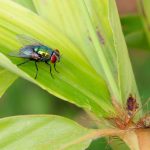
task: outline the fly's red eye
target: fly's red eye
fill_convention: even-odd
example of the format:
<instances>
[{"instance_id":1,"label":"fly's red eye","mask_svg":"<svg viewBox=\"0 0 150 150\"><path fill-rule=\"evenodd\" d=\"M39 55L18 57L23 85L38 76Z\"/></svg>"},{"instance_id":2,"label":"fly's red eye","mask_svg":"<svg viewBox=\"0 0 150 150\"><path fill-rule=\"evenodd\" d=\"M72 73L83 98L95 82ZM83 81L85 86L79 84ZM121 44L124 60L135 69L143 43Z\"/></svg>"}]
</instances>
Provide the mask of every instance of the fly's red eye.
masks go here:
<instances>
[{"instance_id":1,"label":"fly's red eye","mask_svg":"<svg viewBox=\"0 0 150 150\"><path fill-rule=\"evenodd\" d=\"M51 58L51 62L54 63L56 62L57 58L55 55L52 55Z\"/></svg>"}]
</instances>

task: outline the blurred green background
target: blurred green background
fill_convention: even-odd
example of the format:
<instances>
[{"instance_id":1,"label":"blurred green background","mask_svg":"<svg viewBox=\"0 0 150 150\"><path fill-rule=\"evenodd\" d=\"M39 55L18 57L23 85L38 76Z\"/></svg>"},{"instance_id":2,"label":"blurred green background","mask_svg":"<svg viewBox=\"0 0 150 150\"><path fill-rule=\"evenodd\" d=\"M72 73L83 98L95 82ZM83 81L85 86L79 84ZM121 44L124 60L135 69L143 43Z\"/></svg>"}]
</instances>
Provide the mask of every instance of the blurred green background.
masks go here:
<instances>
[{"instance_id":1,"label":"blurred green background","mask_svg":"<svg viewBox=\"0 0 150 150\"><path fill-rule=\"evenodd\" d=\"M8 89L6 93L4 94L0 100L0 117L12 116L15 115L36 114L52 114L64 116L73 119L82 124L87 126L91 126L89 119L86 115L84 111L74 105L64 101L62 101L33 84L23 79L17 79ZM150 51L148 50L142 50L130 49L130 51L129 51L132 64L135 76L139 90L143 103L149 98L150 88L150 68L149 70L150 64ZM124 3L121 3L122 0L117 0L120 14L124 15L128 13L136 13L136 9L135 0L128 2L128 0ZM89 150L94 150L105 149L109 150L111 149L108 144L104 138L100 139L98 139L94 141L88 149ZM146 110L148 109L148 104L143 108ZM134 26L131 27L134 28Z\"/></svg>"}]
</instances>

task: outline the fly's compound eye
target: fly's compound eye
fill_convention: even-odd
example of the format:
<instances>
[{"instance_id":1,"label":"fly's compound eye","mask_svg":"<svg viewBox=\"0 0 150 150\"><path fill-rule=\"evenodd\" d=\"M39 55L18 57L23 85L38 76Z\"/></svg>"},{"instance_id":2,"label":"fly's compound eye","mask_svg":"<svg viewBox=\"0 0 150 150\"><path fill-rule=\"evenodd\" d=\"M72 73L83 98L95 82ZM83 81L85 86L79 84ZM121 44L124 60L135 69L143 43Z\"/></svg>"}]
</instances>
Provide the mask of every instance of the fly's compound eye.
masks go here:
<instances>
[{"instance_id":1,"label":"fly's compound eye","mask_svg":"<svg viewBox=\"0 0 150 150\"><path fill-rule=\"evenodd\" d=\"M55 49L53 53L56 57L57 60L55 60L59 62L60 60L60 53L58 49Z\"/></svg>"},{"instance_id":2,"label":"fly's compound eye","mask_svg":"<svg viewBox=\"0 0 150 150\"><path fill-rule=\"evenodd\" d=\"M53 53L50 59L52 63L55 63L57 61L57 57L56 57L55 53Z\"/></svg>"}]
</instances>

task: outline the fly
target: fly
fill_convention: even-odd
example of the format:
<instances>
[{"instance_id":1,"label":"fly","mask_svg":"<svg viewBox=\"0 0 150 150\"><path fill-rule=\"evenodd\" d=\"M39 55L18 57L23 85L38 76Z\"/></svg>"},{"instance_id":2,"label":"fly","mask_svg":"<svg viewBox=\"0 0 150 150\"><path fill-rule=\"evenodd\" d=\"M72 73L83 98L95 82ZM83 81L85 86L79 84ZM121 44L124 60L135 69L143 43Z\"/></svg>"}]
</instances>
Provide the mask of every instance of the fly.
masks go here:
<instances>
[{"instance_id":1,"label":"fly","mask_svg":"<svg viewBox=\"0 0 150 150\"><path fill-rule=\"evenodd\" d=\"M47 46L40 43L34 39L33 39L30 37L23 35L17 35L17 37L23 46L24 47L20 48L19 52L15 53L13 51L10 55L12 56L26 59L25 61L19 64L16 65L19 66L20 66L27 63L31 61L34 61L36 70L35 80L37 78L38 72L38 67L37 62L43 62L50 66L50 74L52 78L53 78L51 66L51 62L54 66L54 68L57 73L58 71L56 69L56 63L60 61L60 53L58 49L54 49L50 48Z\"/></svg>"}]
</instances>

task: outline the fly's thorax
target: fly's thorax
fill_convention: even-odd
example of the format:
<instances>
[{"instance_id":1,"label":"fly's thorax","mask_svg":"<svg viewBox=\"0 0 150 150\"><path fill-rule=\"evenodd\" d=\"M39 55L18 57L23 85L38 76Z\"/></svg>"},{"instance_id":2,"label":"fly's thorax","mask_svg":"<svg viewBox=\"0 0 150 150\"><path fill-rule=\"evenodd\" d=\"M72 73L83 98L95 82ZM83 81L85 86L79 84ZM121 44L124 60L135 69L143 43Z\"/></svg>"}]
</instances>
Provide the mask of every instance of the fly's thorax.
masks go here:
<instances>
[{"instance_id":1,"label":"fly's thorax","mask_svg":"<svg viewBox=\"0 0 150 150\"><path fill-rule=\"evenodd\" d=\"M47 47L45 46L35 46L34 51L34 52L38 54L40 58L47 59L49 59L51 55L50 52L49 52Z\"/></svg>"}]
</instances>

